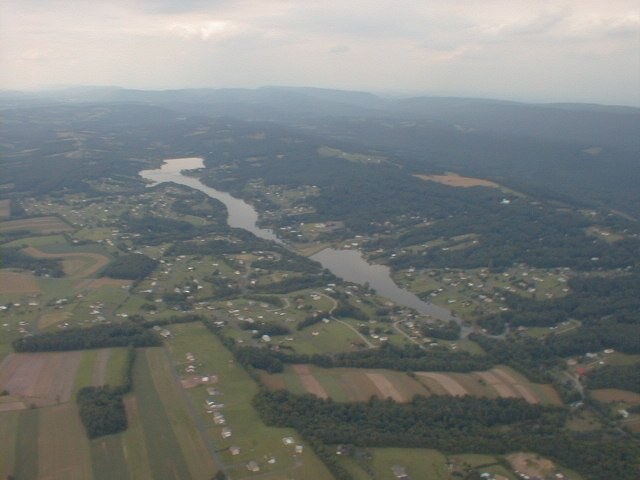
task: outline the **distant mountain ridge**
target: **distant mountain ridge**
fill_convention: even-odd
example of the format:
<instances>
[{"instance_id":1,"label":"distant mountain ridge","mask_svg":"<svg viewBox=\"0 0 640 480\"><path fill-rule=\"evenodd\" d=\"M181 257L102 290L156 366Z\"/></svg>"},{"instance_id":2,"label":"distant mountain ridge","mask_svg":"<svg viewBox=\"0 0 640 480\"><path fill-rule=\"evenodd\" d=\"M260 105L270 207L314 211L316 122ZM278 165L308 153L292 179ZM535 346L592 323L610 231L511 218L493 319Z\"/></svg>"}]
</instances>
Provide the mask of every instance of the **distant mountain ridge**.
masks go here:
<instances>
[{"instance_id":1,"label":"distant mountain ridge","mask_svg":"<svg viewBox=\"0 0 640 480\"><path fill-rule=\"evenodd\" d=\"M640 108L630 107L567 103L539 104L487 99L447 97L427 97L387 98L365 92L337 90L307 87L285 87L272 86L253 89L232 88L212 89L186 89L154 91L129 89L117 87L73 87L33 93L0 92L0 105L6 104L15 97L32 102L54 100L68 102L123 102L146 103L169 107L186 113L214 116L230 116L246 120L265 120L292 123L300 119L323 116L356 117L360 116L417 119L426 119L458 126L463 129L484 131L583 143L587 146L611 145L640 149Z\"/></svg>"}]
</instances>

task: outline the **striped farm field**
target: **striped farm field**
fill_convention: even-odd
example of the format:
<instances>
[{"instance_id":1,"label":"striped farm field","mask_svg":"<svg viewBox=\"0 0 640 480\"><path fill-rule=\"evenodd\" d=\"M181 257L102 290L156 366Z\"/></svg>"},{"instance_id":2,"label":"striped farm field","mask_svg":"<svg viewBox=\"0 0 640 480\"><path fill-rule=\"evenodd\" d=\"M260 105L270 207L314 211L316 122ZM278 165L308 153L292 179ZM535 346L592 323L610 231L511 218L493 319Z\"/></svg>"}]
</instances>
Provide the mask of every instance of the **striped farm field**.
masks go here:
<instances>
[{"instance_id":1,"label":"striped farm field","mask_svg":"<svg viewBox=\"0 0 640 480\"><path fill-rule=\"evenodd\" d=\"M51 233L72 231L74 228L58 217L54 216L45 216L39 217L25 219L5 221L0 224L0 228L5 232L20 230L27 230L33 232L44 234Z\"/></svg>"},{"instance_id":2,"label":"striped farm field","mask_svg":"<svg viewBox=\"0 0 640 480\"><path fill-rule=\"evenodd\" d=\"M530 403L561 405L561 399L551 385L533 383L508 367L498 366L488 371L467 373L435 372L421 372L409 373L378 369L340 368L328 369L307 365L295 365L286 368L283 374L263 375L263 382L270 388L285 388L295 393L312 393L321 398L329 397L336 401L366 401L373 396L384 399L389 398L399 402L408 402L416 395L470 396L493 398L520 398Z\"/></svg>"}]
</instances>

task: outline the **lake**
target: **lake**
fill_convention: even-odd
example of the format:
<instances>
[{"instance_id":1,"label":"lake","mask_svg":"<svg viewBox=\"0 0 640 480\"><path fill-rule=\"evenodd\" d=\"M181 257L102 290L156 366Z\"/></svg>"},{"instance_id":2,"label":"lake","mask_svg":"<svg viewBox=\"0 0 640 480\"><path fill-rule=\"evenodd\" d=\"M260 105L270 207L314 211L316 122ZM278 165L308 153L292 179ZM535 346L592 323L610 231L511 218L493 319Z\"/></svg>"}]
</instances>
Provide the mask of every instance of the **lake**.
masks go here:
<instances>
[{"instance_id":1,"label":"lake","mask_svg":"<svg viewBox=\"0 0 640 480\"><path fill-rule=\"evenodd\" d=\"M398 305L411 308L422 314L443 320L455 319L447 309L422 300L414 294L397 286L391 277L389 267L384 265L368 264L359 251L328 248L309 257L317 261L337 276L347 281L363 285L367 283L379 294L391 300ZM203 158L190 158L166 159L160 169L139 171L139 175L153 183L150 187L164 182L172 182L196 189L224 203L228 211L228 224L232 227L245 229L261 238L284 244L272 231L257 226L258 215L255 209L243 200L203 184L199 179L185 175L181 171L204 168Z\"/></svg>"},{"instance_id":2,"label":"lake","mask_svg":"<svg viewBox=\"0 0 640 480\"><path fill-rule=\"evenodd\" d=\"M257 225L258 215L255 209L248 203L229 194L204 185L199 179L182 174L182 170L191 170L204 168L203 158L191 157L191 158L166 159L160 169L139 171L139 175L145 179L154 182L150 187L167 181L187 186L200 191L211 197L219 200L224 203L228 211L227 223L232 227L245 229L261 238L284 244L271 230L259 228Z\"/></svg>"}]
</instances>

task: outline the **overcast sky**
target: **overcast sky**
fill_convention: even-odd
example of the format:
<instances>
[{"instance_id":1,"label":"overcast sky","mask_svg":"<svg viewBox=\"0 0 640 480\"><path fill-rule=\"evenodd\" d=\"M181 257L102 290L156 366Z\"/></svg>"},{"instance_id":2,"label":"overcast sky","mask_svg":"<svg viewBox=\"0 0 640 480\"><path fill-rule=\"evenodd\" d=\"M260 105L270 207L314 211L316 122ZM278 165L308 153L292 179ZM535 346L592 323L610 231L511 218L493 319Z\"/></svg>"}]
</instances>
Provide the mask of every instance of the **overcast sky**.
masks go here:
<instances>
[{"instance_id":1,"label":"overcast sky","mask_svg":"<svg viewBox=\"0 0 640 480\"><path fill-rule=\"evenodd\" d=\"M112 85L149 89L201 87L256 87L266 85L311 86L380 92L488 97L529 101L572 101L640 105L640 2L634 0L249 0L2 0L0 7L0 88L23 89L49 85Z\"/></svg>"}]
</instances>

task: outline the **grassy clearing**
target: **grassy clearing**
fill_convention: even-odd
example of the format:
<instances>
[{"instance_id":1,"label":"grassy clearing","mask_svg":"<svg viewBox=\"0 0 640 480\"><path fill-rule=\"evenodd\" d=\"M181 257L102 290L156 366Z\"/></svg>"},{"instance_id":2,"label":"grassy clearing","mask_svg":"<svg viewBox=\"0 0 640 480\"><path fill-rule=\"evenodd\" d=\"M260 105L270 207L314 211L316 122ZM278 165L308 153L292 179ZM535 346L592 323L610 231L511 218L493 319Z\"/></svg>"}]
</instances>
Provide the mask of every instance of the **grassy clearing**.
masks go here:
<instances>
[{"instance_id":1,"label":"grassy clearing","mask_svg":"<svg viewBox=\"0 0 640 480\"><path fill-rule=\"evenodd\" d=\"M71 398L75 399L77 394L80 389L92 385L92 381L98 350L88 350L83 352L82 358L77 370Z\"/></svg>"},{"instance_id":2,"label":"grassy clearing","mask_svg":"<svg viewBox=\"0 0 640 480\"><path fill-rule=\"evenodd\" d=\"M126 371L128 352L126 348L113 348L111 350L107 365L106 380L106 385L119 386L124 384L125 378L124 378Z\"/></svg>"},{"instance_id":3,"label":"grassy clearing","mask_svg":"<svg viewBox=\"0 0 640 480\"><path fill-rule=\"evenodd\" d=\"M176 381L173 368L166 353L163 349L146 349L146 355L155 388L164 407L165 413L171 425L185 461L193 478L205 478L213 473L216 467L198 430L190 413L185 407L185 399L179 385Z\"/></svg>"},{"instance_id":4,"label":"grassy clearing","mask_svg":"<svg viewBox=\"0 0 640 480\"><path fill-rule=\"evenodd\" d=\"M89 445L84 429L80 421L76 405L72 403L41 409L39 413L38 450L37 460L39 476L54 479L84 480L92 477L92 469Z\"/></svg>"},{"instance_id":5,"label":"grassy clearing","mask_svg":"<svg viewBox=\"0 0 640 480\"><path fill-rule=\"evenodd\" d=\"M22 480L35 480L38 475L38 463L34 460L38 458L39 452L39 444L38 440L39 430L39 419L40 411L36 409L31 409L20 412L18 422L17 434L14 438L16 443L15 447L14 474L15 478Z\"/></svg>"},{"instance_id":6,"label":"grassy clearing","mask_svg":"<svg viewBox=\"0 0 640 480\"><path fill-rule=\"evenodd\" d=\"M128 429L120 434L121 438L123 455L128 467L131 479L149 479L153 478L149 458L147 446L145 440L145 436L138 409L137 397L132 394L124 397L126 413L127 411Z\"/></svg>"},{"instance_id":7,"label":"grassy clearing","mask_svg":"<svg viewBox=\"0 0 640 480\"><path fill-rule=\"evenodd\" d=\"M361 342L360 337L352 330L348 326L336 321L332 321L327 324L320 322L294 334L294 341L286 343L296 349L296 353L307 354L316 354L355 351L354 343Z\"/></svg>"},{"instance_id":8,"label":"grassy clearing","mask_svg":"<svg viewBox=\"0 0 640 480\"><path fill-rule=\"evenodd\" d=\"M90 444L91 456L94 474L94 480L105 480L134 478L129 476L128 466L125 458L121 439L121 435L111 435L92 440Z\"/></svg>"},{"instance_id":9,"label":"grassy clearing","mask_svg":"<svg viewBox=\"0 0 640 480\"><path fill-rule=\"evenodd\" d=\"M382 478L394 478L391 468L395 465L400 465L406 467L406 474L411 478L422 478L432 480L447 480L450 478L446 464L446 457L438 451L427 449L393 448L376 448L370 450L372 455L371 463L375 472L379 472Z\"/></svg>"},{"instance_id":10,"label":"grassy clearing","mask_svg":"<svg viewBox=\"0 0 640 480\"><path fill-rule=\"evenodd\" d=\"M231 353L200 323L172 325L173 335L168 344L175 362L183 363L187 352L194 354L196 364L200 365L198 374L216 374L219 380L215 386L223 395L214 398L226 406L222 410L226 420L226 426L232 430L232 436L226 440L221 437L222 426L215 425L210 415L205 412L204 400L208 398L205 385L187 390L199 417L207 424L207 432L213 440L216 450L221 450L220 457L228 471L234 478L246 475L247 471L244 465L251 460L257 461L262 471L270 474L267 478L288 478L289 472L293 476L310 480L323 480L332 478L324 466L305 445L303 454L295 454L292 445L284 445L282 438L290 436L296 439L296 443L304 445L294 430L285 428L273 428L265 426L252 406L252 399L258 390L258 386L245 370L236 364ZM227 451L221 451L233 445L240 447L240 454L234 457ZM276 462L272 464L267 463L267 458L275 458Z\"/></svg>"},{"instance_id":11,"label":"grassy clearing","mask_svg":"<svg viewBox=\"0 0 640 480\"><path fill-rule=\"evenodd\" d=\"M511 480L519 478L507 467L507 463L502 457L498 457L489 455L473 454L452 455L449 459L456 469L461 469L463 472L470 468L482 473L490 473L494 475L499 475L504 478Z\"/></svg>"},{"instance_id":12,"label":"grassy clearing","mask_svg":"<svg viewBox=\"0 0 640 480\"><path fill-rule=\"evenodd\" d=\"M626 354L618 352L614 352L616 353L608 354L605 358L606 363L610 365L631 365L640 362L640 354Z\"/></svg>"},{"instance_id":13,"label":"grassy clearing","mask_svg":"<svg viewBox=\"0 0 640 480\"><path fill-rule=\"evenodd\" d=\"M19 411L0 412L0 452L3 452L0 456L0 478L6 478L14 472L14 461L16 457L16 440L18 433L19 419L22 412Z\"/></svg>"},{"instance_id":14,"label":"grassy clearing","mask_svg":"<svg viewBox=\"0 0 640 480\"><path fill-rule=\"evenodd\" d=\"M152 379L151 370L146 354L139 353L134 366L134 390L138 404L145 407L138 410L140 420L144 433L145 444L149 453L149 461L154 479L161 480L165 479L172 480L177 476L181 478L188 478L190 474L186 463L161 399Z\"/></svg>"}]
</instances>

